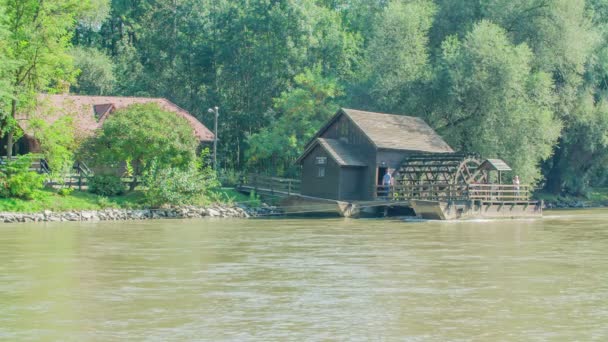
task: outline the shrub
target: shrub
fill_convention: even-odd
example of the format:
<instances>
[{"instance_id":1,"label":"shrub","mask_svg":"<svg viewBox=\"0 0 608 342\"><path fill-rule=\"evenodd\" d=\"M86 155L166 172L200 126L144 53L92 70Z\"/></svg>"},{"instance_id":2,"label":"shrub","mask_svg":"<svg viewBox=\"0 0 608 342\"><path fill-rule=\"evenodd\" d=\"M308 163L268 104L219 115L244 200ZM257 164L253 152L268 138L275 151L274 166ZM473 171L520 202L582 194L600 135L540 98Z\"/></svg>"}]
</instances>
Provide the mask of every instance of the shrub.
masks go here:
<instances>
[{"instance_id":1,"label":"shrub","mask_svg":"<svg viewBox=\"0 0 608 342\"><path fill-rule=\"evenodd\" d=\"M212 179L205 177L205 174L200 172L194 168L183 170L175 168L164 168L166 169L155 170L147 177L145 181L147 189L144 191L146 203L152 206L157 207L166 204L179 205L198 204L205 199L210 189L218 183L213 177Z\"/></svg>"},{"instance_id":2,"label":"shrub","mask_svg":"<svg viewBox=\"0 0 608 342\"><path fill-rule=\"evenodd\" d=\"M222 186L229 187L235 187L239 185L240 185L242 177L242 173L239 172L235 170L229 169L225 169L227 170L222 170L222 171L219 176L220 181L222 185Z\"/></svg>"},{"instance_id":3,"label":"shrub","mask_svg":"<svg viewBox=\"0 0 608 342\"><path fill-rule=\"evenodd\" d=\"M126 189L125 185L119 177L112 175L95 175L88 178L88 186L89 192L103 196L112 196L121 195L125 193Z\"/></svg>"},{"instance_id":4,"label":"shrub","mask_svg":"<svg viewBox=\"0 0 608 342\"><path fill-rule=\"evenodd\" d=\"M69 196L74 190L73 188L69 188L66 187L59 189L57 192L58 195L65 197L65 196Z\"/></svg>"},{"instance_id":5,"label":"shrub","mask_svg":"<svg viewBox=\"0 0 608 342\"><path fill-rule=\"evenodd\" d=\"M36 192L43 188L45 176L29 170L31 163L31 157L27 155L21 156L14 160L7 161L2 167L0 174L0 197L13 197L27 199L32 199Z\"/></svg>"},{"instance_id":6,"label":"shrub","mask_svg":"<svg viewBox=\"0 0 608 342\"><path fill-rule=\"evenodd\" d=\"M7 182L9 191L10 197L15 197L27 199L32 199L35 192L43 188L44 178L45 177L35 172L28 171L23 173L16 174L9 177Z\"/></svg>"}]
</instances>

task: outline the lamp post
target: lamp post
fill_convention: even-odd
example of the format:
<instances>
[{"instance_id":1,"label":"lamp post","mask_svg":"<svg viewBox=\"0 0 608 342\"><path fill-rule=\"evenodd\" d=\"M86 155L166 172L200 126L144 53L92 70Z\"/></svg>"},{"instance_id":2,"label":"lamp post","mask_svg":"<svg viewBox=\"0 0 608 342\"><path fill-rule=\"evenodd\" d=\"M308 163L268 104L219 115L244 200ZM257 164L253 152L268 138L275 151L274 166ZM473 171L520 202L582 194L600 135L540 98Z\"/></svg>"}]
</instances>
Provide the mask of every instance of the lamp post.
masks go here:
<instances>
[{"instance_id":1,"label":"lamp post","mask_svg":"<svg viewBox=\"0 0 608 342\"><path fill-rule=\"evenodd\" d=\"M212 108L207 109L209 113L213 113L215 115L214 130L213 155L213 160L214 170L217 171L217 152L218 130L218 124L219 108L220 107L216 106Z\"/></svg>"}]
</instances>

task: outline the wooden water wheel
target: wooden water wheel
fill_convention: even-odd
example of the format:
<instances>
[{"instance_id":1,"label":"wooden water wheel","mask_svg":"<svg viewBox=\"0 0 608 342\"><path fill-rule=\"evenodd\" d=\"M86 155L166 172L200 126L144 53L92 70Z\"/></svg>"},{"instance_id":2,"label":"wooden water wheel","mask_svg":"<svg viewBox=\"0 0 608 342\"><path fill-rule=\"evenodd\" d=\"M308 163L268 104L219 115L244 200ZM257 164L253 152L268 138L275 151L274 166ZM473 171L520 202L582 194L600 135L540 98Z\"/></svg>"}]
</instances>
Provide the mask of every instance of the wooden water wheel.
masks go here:
<instances>
[{"instance_id":1,"label":"wooden water wheel","mask_svg":"<svg viewBox=\"0 0 608 342\"><path fill-rule=\"evenodd\" d=\"M487 173L478 167L482 164L477 156L463 153L425 153L412 155L405 158L398 169L393 174L397 197L403 199L419 199L438 200L460 198L464 197L468 184L487 181Z\"/></svg>"}]
</instances>

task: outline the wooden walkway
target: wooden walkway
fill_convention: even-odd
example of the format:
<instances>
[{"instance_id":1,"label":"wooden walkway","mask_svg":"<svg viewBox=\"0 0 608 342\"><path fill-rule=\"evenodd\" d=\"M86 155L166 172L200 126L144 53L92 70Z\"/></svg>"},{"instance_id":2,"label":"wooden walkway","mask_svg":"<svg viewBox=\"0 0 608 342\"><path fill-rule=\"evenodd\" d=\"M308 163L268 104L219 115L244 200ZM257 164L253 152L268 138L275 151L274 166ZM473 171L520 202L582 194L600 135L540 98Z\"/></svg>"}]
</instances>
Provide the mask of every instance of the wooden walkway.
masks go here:
<instances>
[{"instance_id":1,"label":"wooden walkway","mask_svg":"<svg viewBox=\"0 0 608 342\"><path fill-rule=\"evenodd\" d=\"M423 184L400 184L392 186L377 186L375 196L372 200L333 200L300 195L301 181L292 179L255 175L248 175L238 188L241 192L270 196L280 199L286 213L291 214L317 213L324 212L329 213L334 212L346 217L357 216L364 212L379 211L402 207L412 209L419 215L425 218L438 219L452 219L472 217L537 217L542 214L542 201L530 200L533 188L527 185L495 184L449 184L445 183Z\"/></svg>"},{"instance_id":2,"label":"wooden walkway","mask_svg":"<svg viewBox=\"0 0 608 342\"><path fill-rule=\"evenodd\" d=\"M358 204L369 205L374 202L376 205L396 203L406 203L411 200L444 201L466 201L471 200L485 202L519 203L530 202L533 188L528 185L496 184L456 184L440 183L428 184L410 185L401 184L389 186L377 186L374 199L370 201L351 201ZM242 179L238 189L247 193L254 192L261 195L269 195L279 197L284 197L301 194L301 180L253 174L249 174Z\"/></svg>"}]
</instances>

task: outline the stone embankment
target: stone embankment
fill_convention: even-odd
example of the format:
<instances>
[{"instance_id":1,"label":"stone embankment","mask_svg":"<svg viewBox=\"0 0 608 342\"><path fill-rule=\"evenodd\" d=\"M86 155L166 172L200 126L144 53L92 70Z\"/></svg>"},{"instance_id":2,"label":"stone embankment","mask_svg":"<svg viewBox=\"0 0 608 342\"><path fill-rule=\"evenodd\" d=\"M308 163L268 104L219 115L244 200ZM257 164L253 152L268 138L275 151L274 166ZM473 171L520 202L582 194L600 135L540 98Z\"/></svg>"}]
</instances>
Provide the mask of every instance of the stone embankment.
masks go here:
<instances>
[{"instance_id":1,"label":"stone embankment","mask_svg":"<svg viewBox=\"0 0 608 342\"><path fill-rule=\"evenodd\" d=\"M159 209L114 209L92 210L60 212L45 211L41 213L0 213L0 222L8 223L23 222L51 222L74 221L106 221L129 220L164 219L215 218L245 218L261 216L276 215L281 214L276 208L268 206L263 206L259 208L252 208L236 206L226 206L214 205L216 206L202 207L187 206Z\"/></svg>"}]
</instances>

